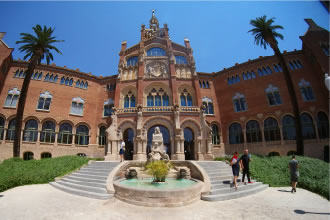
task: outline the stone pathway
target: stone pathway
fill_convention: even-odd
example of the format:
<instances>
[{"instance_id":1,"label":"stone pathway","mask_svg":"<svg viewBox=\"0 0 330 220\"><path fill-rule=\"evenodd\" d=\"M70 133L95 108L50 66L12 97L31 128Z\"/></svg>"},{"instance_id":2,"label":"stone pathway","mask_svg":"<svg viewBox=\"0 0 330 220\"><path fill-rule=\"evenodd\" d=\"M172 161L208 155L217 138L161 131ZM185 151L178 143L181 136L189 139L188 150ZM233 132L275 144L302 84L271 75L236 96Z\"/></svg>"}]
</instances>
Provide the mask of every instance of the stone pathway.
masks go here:
<instances>
[{"instance_id":1,"label":"stone pathway","mask_svg":"<svg viewBox=\"0 0 330 220\"><path fill-rule=\"evenodd\" d=\"M330 205L329 201L311 192L298 188L296 194L290 194L290 187L276 188L268 187L267 189L255 194L242 198L223 201L212 202L200 201L187 206L174 208L162 208L144 207L136 206L122 202L114 198L107 200L99 200L73 195L56 189L48 184L17 187L1 193L0 194L0 219L7 220L37 220L41 219L46 220L102 220L106 219L113 220L150 220L155 219L164 220L168 219L173 220L217 220L221 219L230 220L244 219L251 220L260 219L264 220L273 219L280 220L284 219L293 220L307 220L311 219L316 220L328 220L330 216Z\"/></svg>"}]
</instances>

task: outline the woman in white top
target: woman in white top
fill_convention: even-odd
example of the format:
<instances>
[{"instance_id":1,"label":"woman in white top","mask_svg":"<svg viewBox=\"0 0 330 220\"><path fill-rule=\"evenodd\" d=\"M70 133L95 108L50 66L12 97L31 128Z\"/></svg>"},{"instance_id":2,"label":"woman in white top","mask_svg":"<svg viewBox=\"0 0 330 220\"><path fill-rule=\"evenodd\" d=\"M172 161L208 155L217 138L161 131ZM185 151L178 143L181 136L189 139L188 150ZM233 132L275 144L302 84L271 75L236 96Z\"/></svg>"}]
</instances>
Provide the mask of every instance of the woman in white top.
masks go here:
<instances>
[{"instance_id":1,"label":"woman in white top","mask_svg":"<svg viewBox=\"0 0 330 220\"><path fill-rule=\"evenodd\" d=\"M120 160L121 162L124 161L124 155L125 147L125 143L121 138L120 141L120 151L119 152L120 156Z\"/></svg>"}]
</instances>

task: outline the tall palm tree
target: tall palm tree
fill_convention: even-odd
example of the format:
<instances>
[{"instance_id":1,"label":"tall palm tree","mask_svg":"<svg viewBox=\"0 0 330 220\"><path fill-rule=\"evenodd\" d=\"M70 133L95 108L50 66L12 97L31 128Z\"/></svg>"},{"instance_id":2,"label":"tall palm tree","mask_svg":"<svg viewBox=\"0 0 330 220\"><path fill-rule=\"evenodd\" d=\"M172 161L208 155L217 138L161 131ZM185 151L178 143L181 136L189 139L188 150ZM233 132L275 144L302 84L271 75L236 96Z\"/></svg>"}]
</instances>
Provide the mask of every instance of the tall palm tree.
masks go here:
<instances>
[{"instance_id":1,"label":"tall palm tree","mask_svg":"<svg viewBox=\"0 0 330 220\"><path fill-rule=\"evenodd\" d=\"M50 50L55 50L57 53L62 54L57 48L51 45L52 44L58 42L64 42L61 40L57 40L52 35L55 29L44 26L43 29L40 25L36 25L36 26L32 28L35 32L36 36L26 33L21 33L21 40L16 42L16 44L24 43L19 49L20 52L25 52L24 60L29 58L29 62L27 72L26 70L25 76L21 90L16 116L15 133L14 145L13 152L13 157L20 157L20 150L21 134L22 122L26 98L32 74L36 66L39 65L42 59L46 58L47 64L49 64L50 60L53 60L53 56Z\"/></svg>"},{"instance_id":2,"label":"tall palm tree","mask_svg":"<svg viewBox=\"0 0 330 220\"><path fill-rule=\"evenodd\" d=\"M275 17L267 20L266 15L261 17L257 17L255 20L251 20L250 23L254 28L249 31L254 35L255 44L259 45L265 49L266 49L268 45L272 48L278 60L283 68L283 72L287 86L295 118L296 124L296 147L298 155L304 155L304 146L302 132L302 128L301 124L299 108L293 83L287 64L283 56L278 47L278 43L276 38L283 40L283 35L276 32L279 29L283 29L283 27L279 25L273 25Z\"/></svg>"}]
</instances>

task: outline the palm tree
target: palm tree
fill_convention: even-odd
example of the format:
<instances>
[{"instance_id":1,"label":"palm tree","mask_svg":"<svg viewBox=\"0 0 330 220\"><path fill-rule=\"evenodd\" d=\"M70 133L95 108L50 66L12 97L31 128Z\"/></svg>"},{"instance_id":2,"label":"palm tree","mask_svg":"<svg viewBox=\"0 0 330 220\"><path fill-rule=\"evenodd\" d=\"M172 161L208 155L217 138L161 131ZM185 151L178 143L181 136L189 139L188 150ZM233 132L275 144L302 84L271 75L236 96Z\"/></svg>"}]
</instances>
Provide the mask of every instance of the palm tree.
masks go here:
<instances>
[{"instance_id":1,"label":"palm tree","mask_svg":"<svg viewBox=\"0 0 330 220\"><path fill-rule=\"evenodd\" d=\"M302 132L302 128L301 124L299 108L297 99L292 80L288 67L284 58L278 47L278 43L276 38L283 40L283 35L276 32L279 29L283 29L283 27L279 25L273 25L275 17L267 20L265 15L261 17L257 17L255 20L251 20L250 23L254 28L250 30L254 36L255 44L259 45L265 49L266 49L268 45L272 48L278 60L283 68L283 72L287 86L295 118L296 124L296 150L298 155L304 155L304 146Z\"/></svg>"},{"instance_id":2,"label":"palm tree","mask_svg":"<svg viewBox=\"0 0 330 220\"><path fill-rule=\"evenodd\" d=\"M26 98L32 74L36 66L40 64L42 59L46 58L47 64L49 64L50 60L53 60L53 56L50 50L55 50L57 53L62 54L57 48L50 44L58 42L64 42L61 40L57 40L52 35L55 29L44 26L43 29L40 25L36 25L36 26L32 28L35 32L36 36L26 33L21 33L21 40L16 42L16 44L23 43L23 45L19 49L20 52L25 52L24 60L30 57L29 61L28 68L26 72L21 91L16 115L15 134L13 153L13 157L20 157L20 152L21 132L22 122Z\"/></svg>"}]
</instances>

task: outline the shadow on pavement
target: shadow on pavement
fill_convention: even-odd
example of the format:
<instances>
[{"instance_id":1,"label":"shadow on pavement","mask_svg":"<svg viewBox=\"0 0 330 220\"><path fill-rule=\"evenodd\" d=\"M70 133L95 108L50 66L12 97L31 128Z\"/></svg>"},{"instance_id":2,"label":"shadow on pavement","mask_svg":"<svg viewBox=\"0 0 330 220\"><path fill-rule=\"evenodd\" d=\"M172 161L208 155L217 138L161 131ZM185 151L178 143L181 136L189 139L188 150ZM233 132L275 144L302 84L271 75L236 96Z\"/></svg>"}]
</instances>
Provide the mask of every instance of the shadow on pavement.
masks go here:
<instances>
[{"instance_id":1,"label":"shadow on pavement","mask_svg":"<svg viewBox=\"0 0 330 220\"><path fill-rule=\"evenodd\" d=\"M289 190L284 190L283 191L282 189L277 191L281 192L292 192Z\"/></svg>"},{"instance_id":2,"label":"shadow on pavement","mask_svg":"<svg viewBox=\"0 0 330 220\"><path fill-rule=\"evenodd\" d=\"M3 195L0 195L0 197L3 197Z\"/></svg>"},{"instance_id":3,"label":"shadow on pavement","mask_svg":"<svg viewBox=\"0 0 330 220\"><path fill-rule=\"evenodd\" d=\"M313 214L326 215L330 215L330 213L326 213L312 212L308 212L301 210L294 210L295 213L300 214Z\"/></svg>"}]
</instances>

